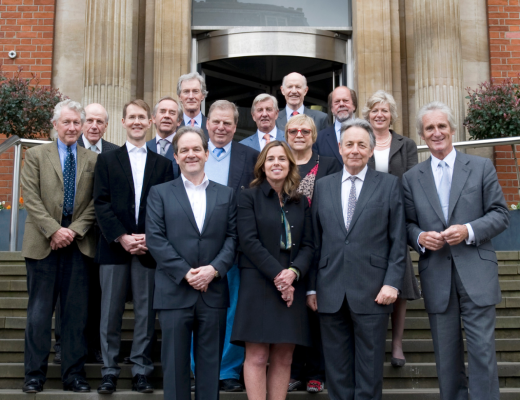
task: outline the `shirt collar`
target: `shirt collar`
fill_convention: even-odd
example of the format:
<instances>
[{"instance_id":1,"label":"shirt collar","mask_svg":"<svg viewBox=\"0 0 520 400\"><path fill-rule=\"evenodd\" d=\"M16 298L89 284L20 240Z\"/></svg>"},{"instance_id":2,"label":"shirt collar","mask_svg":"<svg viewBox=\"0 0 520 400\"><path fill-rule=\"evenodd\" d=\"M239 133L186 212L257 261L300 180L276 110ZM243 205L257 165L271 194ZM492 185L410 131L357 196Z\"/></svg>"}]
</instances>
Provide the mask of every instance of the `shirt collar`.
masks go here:
<instances>
[{"instance_id":1,"label":"shirt collar","mask_svg":"<svg viewBox=\"0 0 520 400\"><path fill-rule=\"evenodd\" d=\"M91 146L94 145L100 150L101 150L102 142L102 138L99 139L98 142L94 143L92 143L86 138L84 134L83 133L82 138L83 142L85 146L85 147L90 149Z\"/></svg>"},{"instance_id":2,"label":"shirt collar","mask_svg":"<svg viewBox=\"0 0 520 400\"><path fill-rule=\"evenodd\" d=\"M169 137L163 138L166 140L171 144L174 137L176 133L177 132L175 132L168 136ZM160 140L162 139L164 139L157 134L156 135L156 144L159 143Z\"/></svg>"},{"instance_id":3,"label":"shirt collar","mask_svg":"<svg viewBox=\"0 0 520 400\"><path fill-rule=\"evenodd\" d=\"M147 151L147 146L145 145L139 148L130 143L131 142L126 141L126 146L129 153L132 152L142 152L146 153Z\"/></svg>"},{"instance_id":4,"label":"shirt collar","mask_svg":"<svg viewBox=\"0 0 520 400\"><path fill-rule=\"evenodd\" d=\"M300 114L304 114L304 105L302 104L297 110L293 110L287 106L286 107L287 120L289 120L292 115L293 112L296 111Z\"/></svg>"},{"instance_id":5,"label":"shirt collar","mask_svg":"<svg viewBox=\"0 0 520 400\"><path fill-rule=\"evenodd\" d=\"M223 148L225 152L226 153L227 153L231 150L232 142L232 141L225 146ZM210 139L208 142L209 151L212 152L216 147L211 141Z\"/></svg>"},{"instance_id":6,"label":"shirt collar","mask_svg":"<svg viewBox=\"0 0 520 400\"><path fill-rule=\"evenodd\" d=\"M199 114L198 115L194 117L194 119L197 124L196 126L200 128L202 128L202 114L199 110ZM185 126L191 126L191 118L185 114L184 115L183 113Z\"/></svg>"},{"instance_id":7,"label":"shirt collar","mask_svg":"<svg viewBox=\"0 0 520 400\"><path fill-rule=\"evenodd\" d=\"M69 147L61 141L59 137L58 136L57 141L58 149L60 149L63 151L67 151L67 147ZM71 145L71 150L76 152L77 142L73 142L75 143Z\"/></svg>"},{"instance_id":8,"label":"shirt collar","mask_svg":"<svg viewBox=\"0 0 520 400\"><path fill-rule=\"evenodd\" d=\"M277 138L277 129L276 124L273 129L269 133L269 134L275 141ZM263 139L263 137L265 134L265 133L258 130L257 129L257 133L260 139Z\"/></svg>"},{"instance_id":9,"label":"shirt collar","mask_svg":"<svg viewBox=\"0 0 520 400\"><path fill-rule=\"evenodd\" d=\"M204 174L204 177L202 182L198 185L197 186L190 181L181 173L181 177L184 185L186 189L187 188L189 187L192 188L197 188L201 187L204 189L206 189L209 184L209 181L206 174Z\"/></svg>"},{"instance_id":10,"label":"shirt collar","mask_svg":"<svg viewBox=\"0 0 520 400\"><path fill-rule=\"evenodd\" d=\"M355 176L363 182L365 179L368 168L368 167L366 164L362 171ZM350 176L352 176L347 170L345 166L343 168L342 183L346 181Z\"/></svg>"},{"instance_id":11,"label":"shirt collar","mask_svg":"<svg viewBox=\"0 0 520 400\"><path fill-rule=\"evenodd\" d=\"M442 160L446 162L451 170L453 170L455 161L456 159L456 151L454 147L451 152ZM432 154L431 157L431 163L432 171L436 170L441 160L437 158Z\"/></svg>"}]
</instances>

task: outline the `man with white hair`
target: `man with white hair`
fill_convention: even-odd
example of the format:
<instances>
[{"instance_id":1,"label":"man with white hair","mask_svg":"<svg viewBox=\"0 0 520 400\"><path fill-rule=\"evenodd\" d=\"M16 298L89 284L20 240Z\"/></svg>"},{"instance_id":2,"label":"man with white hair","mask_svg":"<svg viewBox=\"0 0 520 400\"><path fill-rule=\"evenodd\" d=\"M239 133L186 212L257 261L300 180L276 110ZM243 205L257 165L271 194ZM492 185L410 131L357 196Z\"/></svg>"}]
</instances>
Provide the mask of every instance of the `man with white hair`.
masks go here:
<instances>
[{"instance_id":1,"label":"man with white hair","mask_svg":"<svg viewBox=\"0 0 520 400\"><path fill-rule=\"evenodd\" d=\"M108 126L109 118L108 112L106 110L101 104L95 103L91 103L85 107L85 122L82 128L82 134L78 140L78 145L94 151L98 154L109 151L118 149L120 147L115 144L102 139Z\"/></svg>"},{"instance_id":2,"label":"man with white hair","mask_svg":"<svg viewBox=\"0 0 520 400\"><path fill-rule=\"evenodd\" d=\"M181 102L183 111L183 119L180 126L190 126L200 128L204 131L206 138L208 138L207 123L207 118L201 113L201 104L208 94L204 78L198 72L192 72L181 76L178 81L177 90L177 95Z\"/></svg>"},{"instance_id":3,"label":"man with white hair","mask_svg":"<svg viewBox=\"0 0 520 400\"><path fill-rule=\"evenodd\" d=\"M287 122L291 117L300 114L305 114L313 118L318 131L325 129L329 124L329 120L327 114L317 110L310 109L304 106L304 98L308 91L307 81L305 77L297 72L293 72L285 76L282 82L281 91L286 100L286 109L280 113L277 119L276 124L279 129L284 130Z\"/></svg>"}]
</instances>

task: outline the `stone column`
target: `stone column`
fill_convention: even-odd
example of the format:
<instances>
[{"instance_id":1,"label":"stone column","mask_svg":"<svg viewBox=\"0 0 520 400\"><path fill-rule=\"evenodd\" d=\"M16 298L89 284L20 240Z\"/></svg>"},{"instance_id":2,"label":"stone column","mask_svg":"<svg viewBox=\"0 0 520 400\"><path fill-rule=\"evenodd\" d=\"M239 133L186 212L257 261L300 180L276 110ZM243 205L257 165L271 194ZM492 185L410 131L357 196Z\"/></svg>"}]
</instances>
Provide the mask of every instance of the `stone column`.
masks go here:
<instances>
[{"instance_id":1,"label":"stone column","mask_svg":"<svg viewBox=\"0 0 520 400\"><path fill-rule=\"evenodd\" d=\"M462 125L464 117L463 69L462 63L461 24L459 10L459 0L413 0L414 8L415 72L415 99L416 113L424 105L432 101L442 101L452 108L458 126L455 141L465 140L464 129ZM418 141L419 137L414 137Z\"/></svg>"},{"instance_id":2,"label":"stone column","mask_svg":"<svg viewBox=\"0 0 520 400\"><path fill-rule=\"evenodd\" d=\"M87 0L86 11L86 18L84 84L83 104L100 103L106 108L110 116L108 129L104 137L108 141L121 145L126 141L126 134L121 123L123 105L130 100L132 85L133 29L133 2L124 0Z\"/></svg>"}]
</instances>

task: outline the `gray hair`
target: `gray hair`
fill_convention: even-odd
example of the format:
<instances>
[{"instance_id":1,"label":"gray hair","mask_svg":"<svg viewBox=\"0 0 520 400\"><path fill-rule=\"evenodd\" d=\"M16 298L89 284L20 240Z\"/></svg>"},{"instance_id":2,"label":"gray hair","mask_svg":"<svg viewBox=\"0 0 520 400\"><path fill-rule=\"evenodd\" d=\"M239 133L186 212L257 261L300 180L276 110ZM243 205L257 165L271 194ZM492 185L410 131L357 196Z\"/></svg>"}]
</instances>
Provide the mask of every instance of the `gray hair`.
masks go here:
<instances>
[{"instance_id":1,"label":"gray hair","mask_svg":"<svg viewBox=\"0 0 520 400\"><path fill-rule=\"evenodd\" d=\"M105 107L98 103L91 103L84 107L85 111L85 115L86 114L88 107L94 104L97 104L102 107L105 111L106 116L105 119L105 123L107 123L108 125L109 119L109 114Z\"/></svg>"},{"instance_id":2,"label":"gray hair","mask_svg":"<svg viewBox=\"0 0 520 400\"><path fill-rule=\"evenodd\" d=\"M364 129L369 134L370 142L370 150L374 149L376 145L376 140L371 126L366 120L358 118L351 118L341 124L340 133L340 142L342 142L344 134L349 128L356 127Z\"/></svg>"},{"instance_id":3,"label":"gray hair","mask_svg":"<svg viewBox=\"0 0 520 400\"><path fill-rule=\"evenodd\" d=\"M416 126L417 132L420 137L423 137L423 130L424 128L422 119L426 115L432 112L437 111L444 113L447 118L449 124L452 131L457 131L457 124L456 124L452 109L444 103L439 101L434 101L430 103L423 106L419 111L416 118Z\"/></svg>"},{"instance_id":4,"label":"gray hair","mask_svg":"<svg viewBox=\"0 0 520 400\"><path fill-rule=\"evenodd\" d=\"M205 81L203 77L197 72L193 72L191 73L185 74L179 77L177 88L177 95L180 96L181 92L181 86L184 81L194 80L195 79L199 81L201 88L202 93L204 97L207 97L208 93Z\"/></svg>"},{"instance_id":5,"label":"gray hair","mask_svg":"<svg viewBox=\"0 0 520 400\"><path fill-rule=\"evenodd\" d=\"M285 87L286 87L285 84L287 76L293 73L297 73L298 74L302 77L304 82L304 86L302 87L307 87L307 80L305 76L301 74L296 72L293 72L285 76L284 77L282 82L282 86Z\"/></svg>"},{"instance_id":6,"label":"gray hair","mask_svg":"<svg viewBox=\"0 0 520 400\"><path fill-rule=\"evenodd\" d=\"M177 120L178 122L182 120L183 118L183 108L181 103L175 99L170 96L165 96L158 100L153 109L152 115L155 117L157 113L159 106L159 104L163 101L168 100L172 101L177 104L178 108L178 113Z\"/></svg>"},{"instance_id":7,"label":"gray hair","mask_svg":"<svg viewBox=\"0 0 520 400\"><path fill-rule=\"evenodd\" d=\"M365 106L362 111L362 115L365 120L369 121L369 115L372 108L378 104L388 103L391 116L391 124L394 124L398 117L397 109L397 105L395 100L393 96L389 93L383 90L378 90L369 98Z\"/></svg>"},{"instance_id":8,"label":"gray hair","mask_svg":"<svg viewBox=\"0 0 520 400\"><path fill-rule=\"evenodd\" d=\"M254 98L251 110L251 113L255 112L256 104L263 102L267 100L271 100L276 111L279 111L277 98L267 93L263 93L259 95Z\"/></svg>"},{"instance_id":9,"label":"gray hair","mask_svg":"<svg viewBox=\"0 0 520 400\"><path fill-rule=\"evenodd\" d=\"M173 150L174 154L178 154L178 142L182 136L188 133L193 133L198 134L201 139L204 151L207 152L208 150L208 142L203 130L201 128L189 126L184 126L178 129L172 141Z\"/></svg>"},{"instance_id":10,"label":"gray hair","mask_svg":"<svg viewBox=\"0 0 520 400\"><path fill-rule=\"evenodd\" d=\"M54 123L57 122L61 116L61 112L64 107L77 112L80 116L82 125L85 122L86 116L85 110L81 104L77 102L70 99L64 100L55 105L53 117L50 122Z\"/></svg>"},{"instance_id":11,"label":"gray hair","mask_svg":"<svg viewBox=\"0 0 520 400\"><path fill-rule=\"evenodd\" d=\"M235 125L238 123L239 113L238 109L235 104L226 100L217 100L210 106L207 117L209 119L211 118L211 114L215 109L226 110L232 110L233 112L234 121Z\"/></svg>"}]
</instances>

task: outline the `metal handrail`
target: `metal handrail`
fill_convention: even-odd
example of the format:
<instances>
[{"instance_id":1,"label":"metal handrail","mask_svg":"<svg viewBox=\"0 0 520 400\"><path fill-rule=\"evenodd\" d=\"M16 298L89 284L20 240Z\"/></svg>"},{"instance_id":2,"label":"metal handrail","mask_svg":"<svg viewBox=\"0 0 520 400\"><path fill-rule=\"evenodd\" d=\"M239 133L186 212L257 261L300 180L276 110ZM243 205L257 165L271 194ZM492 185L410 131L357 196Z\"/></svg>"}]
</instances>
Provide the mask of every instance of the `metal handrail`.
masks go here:
<instances>
[{"instance_id":1,"label":"metal handrail","mask_svg":"<svg viewBox=\"0 0 520 400\"><path fill-rule=\"evenodd\" d=\"M520 144L520 137L508 137L506 138L490 139L474 140L457 142L453 143L453 144L456 149L469 148L488 147L502 145L513 145L513 152L515 144ZM427 145L418 145L417 148L418 153L426 152L430 151Z\"/></svg>"}]
</instances>

